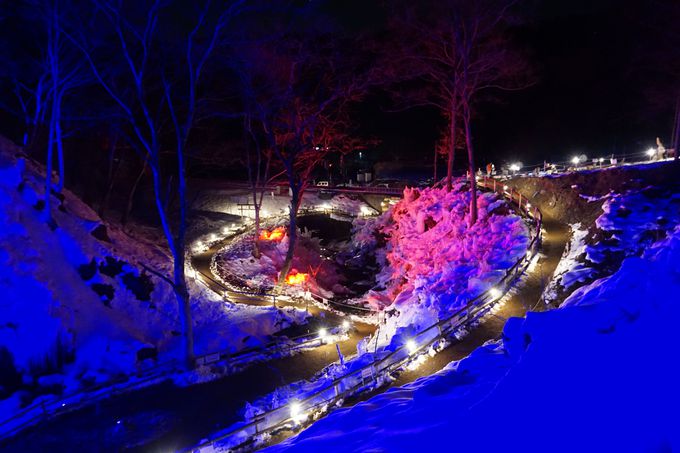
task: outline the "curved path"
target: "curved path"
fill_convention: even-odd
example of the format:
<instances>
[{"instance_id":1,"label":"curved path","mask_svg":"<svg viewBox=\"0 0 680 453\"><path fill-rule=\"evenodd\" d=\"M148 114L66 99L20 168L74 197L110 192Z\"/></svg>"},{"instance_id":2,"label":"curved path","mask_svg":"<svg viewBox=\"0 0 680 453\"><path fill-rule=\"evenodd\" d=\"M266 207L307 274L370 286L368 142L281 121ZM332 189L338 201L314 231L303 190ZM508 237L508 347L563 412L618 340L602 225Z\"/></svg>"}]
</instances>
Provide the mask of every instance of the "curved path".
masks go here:
<instances>
[{"instance_id":1,"label":"curved path","mask_svg":"<svg viewBox=\"0 0 680 453\"><path fill-rule=\"evenodd\" d=\"M556 219L543 216L543 242L539 259L532 271L523 277L516 290L511 296L507 297L505 302L494 315L487 316L482 323L460 340L453 339L450 345L426 361L416 369L402 372L392 383L371 392L360 394L345 401L342 407L348 407L384 392L389 388L402 386L419 378L430 375L439 371L452 361L465 358L477 348L488 341L500 338L506 320L510 317L523 317L529 311L542 311L545 307L542 298L543 291L551 279L556 268L561 258L566 245L570 238L570 228ZM271 438L265 446L276 444L295 434L290 431L282 431Z\"/></svg>"},{"instance_id":2,"label":"curved path","mask_svg":"<svg viewBox=\"0 0 680 453\"><path fill-rule=\"evenodd\" d=\"M241 411L246 403L293 382L308 379L328 365L338 360L336 344L328 344L305 350L296 355L254 364L243 371L211 382L184 387L178 387L168 381L164 383L115 397L41 423L20 433L16 436L0 443L0 452L58 451L78 452L83 451L113 452L122 450L152 452L176 451L190 447L214 431L227 427L242 418ZM342 317L309 303L308 310L313 317L308 324L292 327L275 334L292 337L317 331L323 326L331 327L342 323ZM349 338L338 343L342 355L354 354L359 341L373 332L376 327L363 323L353 323ZM228 298L233 302L251 305L272 305L272 298L243 295L228 291ZM218 244L205 253L195 256L191 264L210 277L210 258L222 244ZM221 294L225 291L217 282L204 279L210 288ZM299 308L306 305L293 301L277 301L277 306L295 306Z\"/></svg>"}]
</instances>

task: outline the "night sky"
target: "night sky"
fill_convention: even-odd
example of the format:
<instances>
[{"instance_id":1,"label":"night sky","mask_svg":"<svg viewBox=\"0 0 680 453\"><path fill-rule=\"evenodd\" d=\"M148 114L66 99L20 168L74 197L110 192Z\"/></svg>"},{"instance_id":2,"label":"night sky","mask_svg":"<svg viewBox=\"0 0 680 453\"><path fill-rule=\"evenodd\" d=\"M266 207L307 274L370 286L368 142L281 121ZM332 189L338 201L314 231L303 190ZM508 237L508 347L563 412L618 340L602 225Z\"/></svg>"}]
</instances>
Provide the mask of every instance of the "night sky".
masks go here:
<instances>
[{"instance_id":1,"label":"night sky","mask_svg":"<svg viewBox=\"0 0 680 453\"><path fill-rule=\"evenodd\" d=\"M673 21L666 21L664 10L675 0L520 0L516 6L524 21L515 31L516 42L526 51L535 69L537 83L521 92L493 92L494 100L478 104L473 126L478 167L490 162L498 164L520 161L527 166L545 161L566 161L576 154L585 154L590 158L615 154L640 152L652 146L658 135L669 147L673 117L673 95L664 96L664 83L659 83L656 73L675 46L665 39L665 30L673 27ZM399 113L388 113L390 101L380 94L371 96L358 108L356 116L359 132L380 139L377 149L370 151L372 160L416 160L431 166L433 146L444 124L437 111L422 108ZM385 20L384 2L380 0L333 0L330 13L350 30L359 33L383 27ZM0 110L3 133L18 140L22 129L19 118ZM465 157L456 158L456 168L464 169Z\"/></svg>"},{"instance_id":2,"label":"night sky","mask_svg":"<svg viewBox=\"0 0 680 453\"><path fill-rule=\"evenodd\" d=\"M520 2L520 9L526 18L524 24L516 32L516 39L529 55L538 77L535 85L521 92L494 93L495 101L480 104L473 128L477 145L478 167L490 161L497 163L519 161L527 165L551 161L564 161L576 154L586 154L589 158L603 155L640 152L653 144L657 135L668 145L671 135L673 115L673 97L652 99L650 93L651 75L657 66L649 51L665 44L660 42L663 24L657 22L660 9L655 8L656 2L561 0L551 1ZM381 117L379 107L369 106L363 122L384 140L381 147L385 153L431 162L432 143L437 137L439 124L437 113L425 109ZM462 157L457 166L462 167L465 163Z\"/></svg>"}]
</instances>

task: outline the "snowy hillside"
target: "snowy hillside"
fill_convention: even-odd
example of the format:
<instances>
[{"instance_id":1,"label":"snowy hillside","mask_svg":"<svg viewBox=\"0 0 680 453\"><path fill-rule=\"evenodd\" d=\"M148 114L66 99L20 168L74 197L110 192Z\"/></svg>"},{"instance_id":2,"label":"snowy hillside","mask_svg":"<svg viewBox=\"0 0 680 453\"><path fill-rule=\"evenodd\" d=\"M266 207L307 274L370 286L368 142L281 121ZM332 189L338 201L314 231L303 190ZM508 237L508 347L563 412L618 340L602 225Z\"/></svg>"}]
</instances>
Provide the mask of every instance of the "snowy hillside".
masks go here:
<instances>
[{"instance_id":1,"label":"snowy hillside","mask_svg":"<svg viewBox=\"0 0 680 453\"><path fill-rule=\"evenodd\" d=\"M0 401L0 419L11 413L20 403L27 403L38 394L68 392L83 386L106 381L110 378L131 373L178 356L181 350L176 300L169 286L143 269L142 264L161 272L169 272L172 264L158 237L158 243L142 242L130 237L118 227L106 224L86 205L66 189L62 196L53 195L53 216L57 226L53 231L43 219L42 204L45 171L35 163L14 157L18 150L5 144L0 157L0 342L0 400L14 394L10 401ZM221 349L238 350L267 340L269 335L295 322L302 322L306 316L294 310L282 311L267 307L246 307L227 304L202 287L191 285L197 354L203 354Z\"/></svg>"},{"instance_id":2,"label":"snowy hillside","mask_svg":"<svg viewBox=\"0 0 680 453\"><path fill-rule=\"evenodd\" d=\"M567 294L571 291L598 278L609 276L619 268L624 258L631 256L639 256L653 243L667 236L680 221L680 195L669 190L656 187L647 187L636 190L629 190L622 194L612 192L596 200L604 199L601 212L591 228L585 228L578 224L572 225L573 232L568 254L561 261L554 278L546 292L546 300L550 301L557 298L558 294Z\"/></svg>"},{"instance_id":3,"label":"snowy hillside","mask_svg":"<svg viewBox=\"0 0 680 453\"><path fill-rule=\"evenodd\" d=\"M510 211L507 202L490 193L478 193L479 221L471 228L467 227L469 192L460 184L450 193L443 189L404 190L404 199L378 218L357 220L352 242L356 245L355 254L375 253L382 266L379 279L385 287L371 292L366 298L369 302L379 304L383 309L377 334L362 340L355 355L325 368L308 381L295 382L257 400L247 406L246 416L250 419L264 411L286 406L293 401L303 401L320 389L329 386L337 378L387 356L404 345L418 333L445 319L469 300L490 289L502 279L506 270L527 253L529 238L528 229L522 218ZM363 450L356 445L350 448L338 443L337 451L352 451ZM218 444L217 451L227 451L230 446ZM312 451L322 451L315 446ZM434 345L427 353L434 352Z\"/></svg>"},{"instance_id":4,"label":"snowy hillside","mask_svg":"<svg viewBox=\"0 0 680 453\"><path fill-rule=\"evenodd\" d=\"M392 314L383 330L385 338L390 339L400 327L414 326L427 327L490 288L502 278L506 270L525 254L529 241L529 233L526 225L519 216L511 213L506 202L491 193L478 193L478 220L472 228L468 228L469 193L463 184L458 184L450 194L444 189L405 189L404 198L377 219L358 219L353 242L356 246L355 254L365 256L372 252L382 266L377 278L380 287L366 296L365 301Z\"/></svg>"},{"instance_id":5,"label":"snowy hillside","mask_svg":"<svg viewBox=\"0 0 680 453\"><path fill-rule=\"evenodd\" d=\"M677 295L680 291L680 232L676 197L663 197L656 211L647 206L648 199L632 195L611 197L597 225L605 231L616 231L617 241L593 247L601 251L605 247L618 247L627 256L613 275L595 281L572 294L560 309L538 313L529 313L525 319L511 318L505 325L503 340L479 349L466 359L449 364L443 371L346 409L337 410L291 439L266 451L414 451L421 450L454 451L603 452L676 451L680 446L680 389L680 356L677 350L676 324L680 311ZM650 239L644 230L657 230L662 210L664 232ZM645 216L617 215L623 204L633 213L649 213Z\"/></svg>"}]
</instances>

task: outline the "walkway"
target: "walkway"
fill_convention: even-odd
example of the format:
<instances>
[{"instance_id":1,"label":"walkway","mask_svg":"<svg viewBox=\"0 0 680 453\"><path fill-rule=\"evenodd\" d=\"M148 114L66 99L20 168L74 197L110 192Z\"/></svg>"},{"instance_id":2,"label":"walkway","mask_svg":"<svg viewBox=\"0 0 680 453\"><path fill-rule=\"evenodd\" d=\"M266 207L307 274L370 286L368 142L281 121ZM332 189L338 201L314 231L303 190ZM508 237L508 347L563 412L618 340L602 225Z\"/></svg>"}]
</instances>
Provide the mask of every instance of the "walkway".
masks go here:
<instances>
[{"instance_id":1,"label":"walkway","mask_svg":"<svg viewBox=\"0 0 680 453\"><path fill-rule=\"evenodd\" d=\"M39 424L0 444L0 452L52 451L88 451L111 452L124 450L137 451L174 451L191 447L210 434L243 418L240 412L248 401L252 401L290 383L308 379L328 365L338 360L336 344L327 344L295 355L253 365L241 372L211 382L179 388L169 381L164 383L116 397ZM291 337L317 331L322 327L340 325L345 318L310 304L308 308L313 317L308 324L291 327L277 334ZM375 326L354 322L348 340L337 343L344 356L355 354L358 341L373 333ZM227 297L234 302L252 305L272 305L271 298L243 295L231 292ZM193 264L210 276L210 258L218 246L194 258ZM305 306L298 302L277 301L277 306ZM209 283L210 287L222 294L223 290L216 282Z\"/></svg>"},{"instance_id":2,"label":"walkway","mask_svg":"<svg viewBox=\"0 0 680 453\"><path fill-rule=\"evenodd\" d=\"M487 341L500 338L506 321L510 317L523 317L529 311L541 311L545 308L541 298L544 289L550 280L560 260L565 247L570 238L570 227L544 215L543 224L544 233L541 254L537 263L530 274L524 276L516 293L508 298L502 307L493 315L486 318L484 322L459 341L453 340L451 344L443 350L414 370L401 373L395 381L388 385L349 399L344 403L344 407L351 406L361 401L365 401L378 394L383 393L390 388L402 386L419 378L433 374L443 369L451 361L463 359ZM272 437L266 445L275 445L296 433L286 430Z\"/></svg>"}]
</instances>

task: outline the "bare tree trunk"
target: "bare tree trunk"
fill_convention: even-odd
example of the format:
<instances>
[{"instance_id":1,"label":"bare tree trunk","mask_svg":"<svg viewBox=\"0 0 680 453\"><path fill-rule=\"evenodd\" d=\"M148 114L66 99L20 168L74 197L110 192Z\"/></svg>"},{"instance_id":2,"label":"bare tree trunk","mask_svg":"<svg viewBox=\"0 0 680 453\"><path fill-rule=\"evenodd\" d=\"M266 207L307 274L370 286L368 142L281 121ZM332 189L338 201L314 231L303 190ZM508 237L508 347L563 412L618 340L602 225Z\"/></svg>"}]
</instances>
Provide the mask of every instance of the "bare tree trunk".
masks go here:
<instances>
[{"instance_id":1,"label":"bare tree trunk","mask_svg":"<svg viewBox=\"0 0 680 453\"><path fill-rule=\"evenodd\" d=\"M114 169L115 152L118 139L114 138L109 150L108 168L107 175L107 187L104 195L102 198L98 211L98 215L103 218L106 211L110 202L110 200L115 181L115 177L118 171L118 166Z\"/></svg>"},{"instance_id":2,"label":"bare tree trunk","mask_svg":"<svg viewBox=\"0 0 680 453\"><path fill-rule=\"evenodd\" d=\"M65 170L64 162L63 141L61 125L61 104L63 92L57 93L55 120L55 140L56 144L58 161L59 177L56 189L57 193L61 193L64 187Z\"/></svg>"},{"instance_id":3,"label":"bare tree trunk","mask_svg":"<svg viewBox=\"0 0 680 453\"><path fill-rule=\"evenodd\" d=\"M174 258L174 284L173 288L177 300L185 349L185 365L187 369L193 369L195 365L195 357L192 316L191 309L190 296L187 287L184 269L184 252L179 250Z\"/></svg>"},{"instance_id":4,"label":"bare tree trunk","mask_svg":"<svg viewBox=\"0 0 680 453\"><path fill-rule=\"evenodd\" d=\"M475 165L473 145L471 132L469 107L465 104L464 109L464 123L466 144L468 156L468 167L470 186L470 207L469 226L471 227L477 222L477 199L476 180Z\"/></svg>"},{"instance_id":5,"label":"bare tree trunk","mask_svg":"<svg viewBox=\"0 0 680 453\"><path fill-rule=\"evenodd\" d=\"M124 227L126 225L129 219L132 209L137 188L142 179L143 175L145 174L148 162L145 160L143 164L142 168L135 181L128 195L127 203L124 211L121 217L121 223Z\"/></svg>"},{"instance_id":6,"label":"bare tree trunk","mask_svg":"<svg viewBox=\"0 0 680 453\"><path fill-rule=\"evenodd\" d=\"M436 185L437 181L437 163L438 150L436 144L434 147L433 166L433 185Z\"/></svg>"},{"instance_id":7,"label":"bare tree trunk","mask_svg":"<svg viewBox=\"0 0 680 453\"><path fill-rule=\"evenodd\" d=\"M55 119L54 114L50 117L49 137L47 147L46 169L44 193L44 219L50 226L54 226L54 221L51 215L52 209L51 202L53 159L54 142L53 138L54 134L54 125Z\"/></svg>"},{"instance_id":8,"label":"bare tree trunk","mask_svg":"<svg viewBox=\"0 0 680 453\"><path fill-rule=\"evenodd\" d=\"M300 191L297 184L290 184L290 186L292 193L290 205L288 233L289 242L287 252L279 274L278 285L283 285L288 274L290 272L294 255L295 246L297 241L297 212L299 207Z\"/></svg>"},{"instance_id":9,"label":"bare tree trunk","mask_svg":"<svg viewBox=\"0 0 680 453\"><path fill-rule=\"evenodd\" d=\"M185 157L184 137L178 137L177 155L178 169L178 194L180 214L177 234L175 239L174 258L174 286L178 301L178 311L181 315L182 332L185 342L185 356L186 366L188 370L194 369L195 363L195 359L193 327L190 298L187 287L185 272L185 252L186 230L187 207L186 198L186 181L184 155Z\"/></svg>"},{"instance_id":10,"label":"bare tree trunk","mask_svg":"<svg viewBox=\"0 0 680 453\"><path fill-rule=\"evenodd\" d=\"M451 106L450 118L449 143L448 157L447 168L447 182L446 186L449 193L452 189L452 179L453 165L455 153L456 131L456 114L457 106L454 100Z\"/></svg>"},{"instance_id":11,"label":"bare tree trunk","mask_svg":"<svg viewBox=\"0 0 680 453\"><path fill-rule=\"evenodd\" d=\"M246 118L245 123L246 130L255 143L257 155L257 161L256 178L253 174L253 165L251 157L249 144L247 138L245 141L245 146L248 175L249 181L251 185L252 196L255 214L255 236L253 242L253 251L252 253L255 258L260 258L259 242L260 232L260 205L258 202L258 193L257 186L260 181L260 169L261 159L259 147L257 139L253 133L250 121L250 118Z\"/></svg>"}]
</instances>

